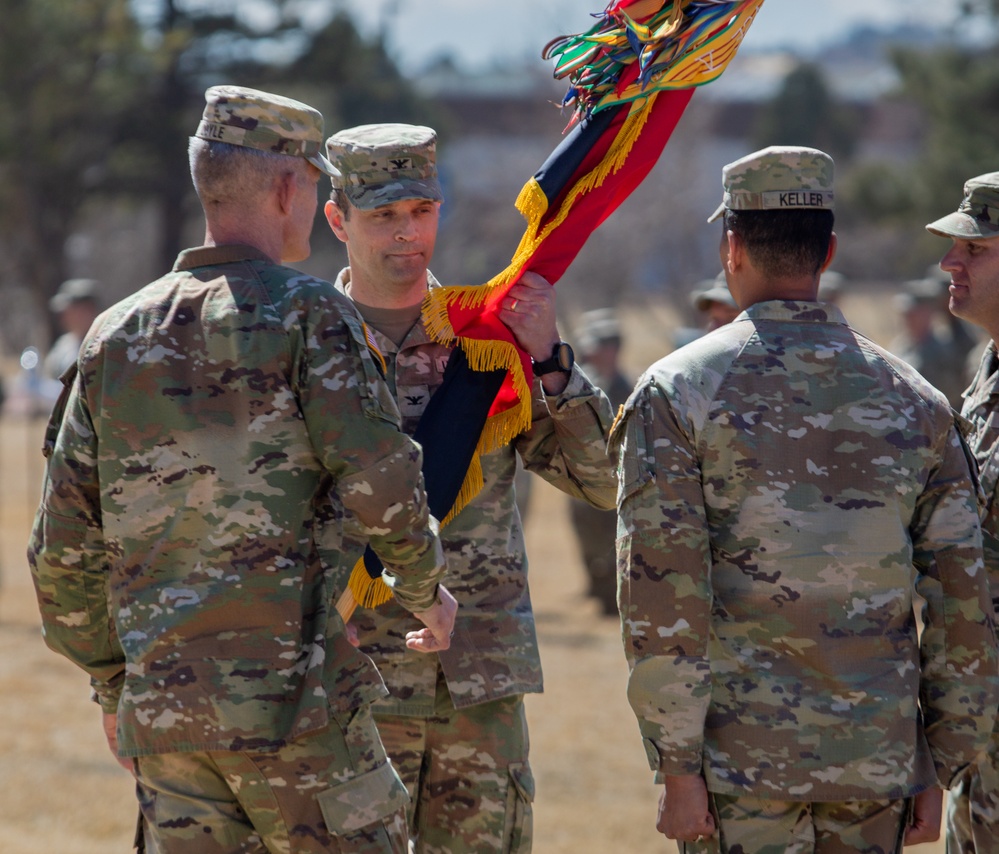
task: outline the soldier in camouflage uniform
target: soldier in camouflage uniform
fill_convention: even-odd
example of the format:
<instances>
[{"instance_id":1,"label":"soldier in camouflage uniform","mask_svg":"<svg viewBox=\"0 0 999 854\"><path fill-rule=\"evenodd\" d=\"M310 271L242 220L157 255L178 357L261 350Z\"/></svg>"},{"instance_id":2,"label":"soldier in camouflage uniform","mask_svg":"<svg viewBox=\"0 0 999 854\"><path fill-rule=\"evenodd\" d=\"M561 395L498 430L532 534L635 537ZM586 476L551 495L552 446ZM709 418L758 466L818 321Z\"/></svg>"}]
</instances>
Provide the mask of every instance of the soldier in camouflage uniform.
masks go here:
<instances>
[{"instance_id":1,"label":"soldier in camouflage uniform","mask_svg":"<svg viewBox=\"0 0 999 854\"><path fill-rule=\"evenodd\" d=\"M246 88L213 87L190 151L192 176L206 215L206 245L182 252L171 272L103 313L89 332L47 434L48 475L28 551L47 643L89 673L112 747L136 775L147 850L172 854L229 854L233 852L406 851L405 790L384 754L371 718L370 702L386 691L375 669L348 642L330 598L344 511L350 511L393 576L398 606L427 623L408 642L429 653L447 648L455 602L438 584L444 558L422 486L420 448L399 430L399 415L349 304L332 286L280 264L307 258L320 174L333 171L322 154L322 116L304 104ZM314 533L321 522L326 530L323 556Z\"/></svg>"},{"instance_id":2,"label":"soldier in camouflage uniform","mask_svg":"<svg viewBox=\"0 0 999 854\"><path fill-rule=\"evenodd\" d=\"M611 450L618 455L620 604L630 676L628 692L653 769L664 784L657 827L689 852L890 852L939 835L942 796L986 744L997 704L997 653L978 520L977 485L947 401L908 366L850 328L837 308L816 302L820 273L833 257L833 163L815 149L769 148L724 167L724 202L712 218L725 217L720 253L730 290L744 311L733 321L661 360L643 374L612 432ZM917 592L926 602L921 642L914 610Z\"/></svg>"},{"instance_id":3,"label":"soldier in camouflage uniform","mask_svg":"<svg viewBox=\"0 0 999 854\"><path fill-rule=\"evenodd\" d=\"M939 265L951 278L949 306L953 315L980 326L991 338L971 386L964 394L962 414L971 424L971 447L977 461L986 502L982 523L985 561L989 574L994 609L999 613L999 357L996 343L999 339L999 171L969 179L964 188L964 198L957 211L926 226L930 232L952 239L953 245ZM987 753L964 775L950 795L947 820L947 854L999 851L999 729L994 729Z\"/></svg>"},{"instance_id":4,"label":"soldier in camouflage uniform","mask_svg":"<svg viewBox=\"0 0 999 854\"><path fill-rule=\"evenodd\" d=\"M543 364L561 345L555 323L554 290L538 275L528 274L505 296L499 315L536 361L532 426L509 445L483 457L484 488L441 532L448 564L447 584L461 605L451 648L433 658L414 656L403 642L413 618L394 604L358 613L356 619L363 650L377 662L391 693L376 705L376 719L385 747L412 796L411 831L417 852L529 852L534 784L529 765L523 694L542 690L541 668L528 586L524 536L512 489L518 454L526 467L570 494L607 508L614 503L614 475L606 456L606 437L612 418L608 401L577 368L547 370ZM327 155L343 175L333 179L333 198L325 207L332 230L347 247L349 267L341 272L336 283L355 303L387 361L389 381L402 411L404 429L411 434L441 379L452 350L430 340L421 318L421 303L428 289L440 287L428 269L436 238L441 194L435 163L436 136L431 129L406 125L373 125L344 130L327 140Z\"/></svg>"},{"instance_id":5,"label":"soldier in camouflage uniform","mask_svg":"<svg viewBox=\"0 0 999 854\"><path fill-rule=\"evenodd\" d=\"M597 507L586 501L575 499L570 502L570 518L581 554L583 565L588 581L588 595L596 599L605 615L617 617L615 540L616 536L616 515L613 511ZM625 377L619 366L619 358L622 342L620 323L612 309L594 309L583 314L579 321L576 342L579 352L579 362L586 376L599 388L604 391L615 411L626 401L634 382Z\"/></svg>"}]
</instances>

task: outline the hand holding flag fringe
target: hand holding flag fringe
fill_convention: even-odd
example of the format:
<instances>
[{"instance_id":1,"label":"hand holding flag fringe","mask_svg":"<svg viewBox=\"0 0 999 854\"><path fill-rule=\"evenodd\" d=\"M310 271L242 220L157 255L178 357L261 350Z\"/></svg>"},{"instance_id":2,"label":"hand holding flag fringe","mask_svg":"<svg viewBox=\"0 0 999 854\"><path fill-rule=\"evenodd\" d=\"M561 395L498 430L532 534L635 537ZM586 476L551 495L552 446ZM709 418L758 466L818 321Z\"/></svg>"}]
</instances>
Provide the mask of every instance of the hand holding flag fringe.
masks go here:
<instances>
[{"instance_id":1,"label":"hand holding flag fringe","mask_svg":"<svg viewBox=\"0 0 999 854\"><path fill-rule=\"evenodd\" d=\"M533 270L553 284L561 277L593 231L627 198L654 166L697 87L717 79L730 63L764 0L619 0L608 5L594 26L585 33L558 38L547 45L544 58L556 58L555 77L570 81L564 104L574 109L570 132L520 192L516 205L527 221L526 230L508 268L484 285L441 288L428 292L423 309L424 322L432 338L463 353L451 381L437 391L418 428L425 443L437 440L437 449L424 444L424 468L432 511L447 522L482 488L479 455L500 448L530 426L532 369L529 356L519 349L510 331L497 316L501 300L526 270ZM338 609L347 620L355 600L376 605L391 595L379 578L381 565L370 560L360 560ZM465 422L474 433L464 447L475 447L469 458L453 450L459 432L450 414L472 390L497 381L497 372L504 372L499 390L478 394L483 410ZM449 481L448 494L431 492L430 480ZM446 478L432 474L438 470L450 472Z\"/></svg>"}]
</instances>

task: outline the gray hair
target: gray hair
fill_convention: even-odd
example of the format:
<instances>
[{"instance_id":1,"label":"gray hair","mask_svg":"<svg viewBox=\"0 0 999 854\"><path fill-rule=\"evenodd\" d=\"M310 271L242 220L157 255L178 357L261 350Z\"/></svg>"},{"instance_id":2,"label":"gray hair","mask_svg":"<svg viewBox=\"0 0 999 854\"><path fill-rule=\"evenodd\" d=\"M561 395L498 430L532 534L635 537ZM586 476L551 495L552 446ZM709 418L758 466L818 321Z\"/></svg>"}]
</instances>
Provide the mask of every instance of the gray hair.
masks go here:
<instances>
[{"instance_id":1,"label":"gray hair","mask_svg":"<svg viewBox=\"0 0 999 854\"><path fill-rule=\"evenodd\" d=\"M192 137L188 149L191 174L195 189L203 205L242 203L255 199L270 189L275 178L287 172L300 172L305 162L301 158Z\"/></svg>"}]
</instances>

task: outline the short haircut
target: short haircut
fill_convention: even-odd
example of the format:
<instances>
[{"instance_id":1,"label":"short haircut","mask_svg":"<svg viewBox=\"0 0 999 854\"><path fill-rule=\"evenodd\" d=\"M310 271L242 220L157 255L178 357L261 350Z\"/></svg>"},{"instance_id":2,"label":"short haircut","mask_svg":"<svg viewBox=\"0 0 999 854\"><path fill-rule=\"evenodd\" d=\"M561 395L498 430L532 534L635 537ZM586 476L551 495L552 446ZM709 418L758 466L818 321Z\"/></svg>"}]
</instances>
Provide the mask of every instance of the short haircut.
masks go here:
<instances>
[{"instance_id":1,"label":"short haircut","mask_svg":"<svg viewBox=\"0 0 999 854\"><path fill-rule=\"evenodd\" d=\"M242 203L256 198L270 189L275 178L287 172L299 172L306 161L302 158L192 137L189 143L189 158L192 180L202 205Z\"/></svg>"},{"instance_id":2,"label":"short haircut","mask_svg":"<svg viewBox=\"0 0 999 854\"><path fill-rule=\"evenodd\" d=\"M350 219L351 203L344 189L343 188L333 187L331 192L330 197L333 202L341 212L345 221Z\"/></svg>"},{"instance_id":3,"label":"short haircut","mask_svg":"<svg viewBox=\"0 0 999 854\"><path fill-rule=\"evenodd\" d=\"M725 210L724 227L740 237L752 262L763 274L776 279L817 275L827 258L834 224L834 213L829 210L804 210L795 209L772 211L748 210Z\"/></svg>"}]
</instances>

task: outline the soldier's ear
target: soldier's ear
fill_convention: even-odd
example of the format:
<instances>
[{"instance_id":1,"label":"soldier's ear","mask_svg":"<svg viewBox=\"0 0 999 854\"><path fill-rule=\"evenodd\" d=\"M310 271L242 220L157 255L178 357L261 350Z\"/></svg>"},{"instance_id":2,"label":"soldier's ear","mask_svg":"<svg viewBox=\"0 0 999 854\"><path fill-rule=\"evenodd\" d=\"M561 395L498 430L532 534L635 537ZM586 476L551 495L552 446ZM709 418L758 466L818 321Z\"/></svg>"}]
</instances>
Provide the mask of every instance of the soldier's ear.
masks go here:
<instances>
[{"instance_id":1,"label":"soldier's ear","mask_svg":"<svg viewBox=\"0 0 999 854\"><path fill-rule=\"evenodd\" d=\"M723 264L729 273L733 273L739 269L745 262L745 244L741 237L735 232L731 230L726 230L723 240L724 246L723 259Z\"/></svg>"},{"instance_id":2,"label":"soldier's ear","mask_svg":"<svg viewBox=\"0 0 999 854\"><path fill-rule=\"evenodd\" d=\"M291 212L295 197L299 189L298 178L294 171L289 170L282 173L274 179L274 190L276 194L276 198L281 212L287 214Z\"/></svg>"},{"instance_id":3,"label":"soldier's ear","mask_svg":"<svg viewBox=\"0 0 999 854\"><path fill-rule=\"evenodd\" d=\"M342 211L332 200L327 200L324 206L324 213L329 224L333 232L341 242L348 243L347 234L343 226L343 223L345 218Z\"/></svg>"},{"instance_id":4,"label":"soldier's ear","mask_svg":"<svg viewBox=\"0 0 999 854\"><path fill-rule=\"evenodd\" d=\"M821 268L820 272L824 272L831 264L835 256L838 246L838 239L836 233L832 232L830 236L830 242L826 258Z\"/></svg>"}]
</instances>

